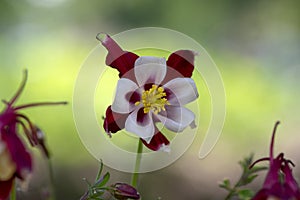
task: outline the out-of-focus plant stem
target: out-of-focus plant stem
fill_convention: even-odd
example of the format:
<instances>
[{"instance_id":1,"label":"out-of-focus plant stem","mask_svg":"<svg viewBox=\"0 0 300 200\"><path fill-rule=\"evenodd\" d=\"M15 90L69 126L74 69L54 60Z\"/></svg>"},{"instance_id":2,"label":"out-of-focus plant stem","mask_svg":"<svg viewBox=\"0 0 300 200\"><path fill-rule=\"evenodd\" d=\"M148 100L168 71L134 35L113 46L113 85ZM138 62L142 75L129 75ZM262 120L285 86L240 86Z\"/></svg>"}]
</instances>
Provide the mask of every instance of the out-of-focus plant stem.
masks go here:
<instances>
[{"instance_id":1,"label":"out-of-focus plant stem","mask_svg":"<svg viewBox=\"0 0 300 200\"><path fill-rule=\"evenodd\" d=\"M134 172L132 176L131 183L132 186L136 188L137 188L137 184L138 180L139 172L141 162L143 147L142 141L139 138L139 141L137 151L136 160Z\"/></svg>"}]
</instances>

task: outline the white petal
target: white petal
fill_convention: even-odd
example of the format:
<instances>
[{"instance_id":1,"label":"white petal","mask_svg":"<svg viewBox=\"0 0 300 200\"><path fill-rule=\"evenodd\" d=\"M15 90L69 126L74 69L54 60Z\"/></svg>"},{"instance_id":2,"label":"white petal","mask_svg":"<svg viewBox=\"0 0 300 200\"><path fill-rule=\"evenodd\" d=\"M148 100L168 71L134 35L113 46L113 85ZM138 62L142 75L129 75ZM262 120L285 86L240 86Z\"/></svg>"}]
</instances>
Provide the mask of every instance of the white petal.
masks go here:
<instances>
[{"instance_id":1,"label":"white petal","mask_svg":"<svg viewBox=\"0 0 300 200\"><path fill-rule=\"evenodd\" d=\"M136 107L135 105L129 102L128 98L126 98L126 95L137 90L138 88L138 86L134 82L130 80L125 78L120 78L117 84L116 94L111 108L112 110L113 111L119 113L128 113L134 110Z\"/></svg>"},{"instance_id":2,"label":"white petal","mask_svg":"<svg viewBox=\"0 0 300 200\"><path fill-rule=\"evenodd\" d=\"M172 105L184 105L193 101L197 99L199 95L194 81L190 78L176 78L171 80L163 86L165 87L163 88L169 89L172 93L168 98L169 103Z\"/></svg>"},{"instance_id":3,"label":"white petal","mask_svg":"<svg viewBox=\"0 0 300 200\"><path fill-rule=\"evenodd\" d=\"M125 129L130 132L135 134L146 141L148 143L150 142L154 134L155 130L154 123L153 124L152 114L149 114L151 113L146 114L145 119L142 123L138 122L137 120L139 109L137 109L129 115L125 123Z\"/></svg>"},{"instance_id":4,"label":"white petal","mask_svg":"<svg viewBox=\"0 0 300 200\"><path fill-rule=\"evenodd\" d=\"M193 112L186 108L177 106L167 106L166 109L167 115L165 116L158 114L157 116L162 123L163 123L166 128L174 132L181 132L188 126L194 122L195 116Z\"/></svg>"},{"instance_id":5,"label":"white petal","mask_svg":"<svg viewBox=\"0 0 300 200\"><path fill-rule=\"evenodd\" d=\"M170 146L171 145L167 145L163 144L162 145L159 150L163 152L169 153L169 155L171 151Z\"/></svg>"},{"instance_id":6,"label":"white petal","mask_svg":"<svg viewBox=\"0 0 300 200\"><path fill-rule=\"evenodd\" d=\"M147 83L153 83L160 84L164 78L166 74L167 67L166 66L166 59L164 58L145 56L143 56L138 58L135 62L135 66L134 70L136 79L139 86L143 86Z\"/></svg>"}]
</instances>

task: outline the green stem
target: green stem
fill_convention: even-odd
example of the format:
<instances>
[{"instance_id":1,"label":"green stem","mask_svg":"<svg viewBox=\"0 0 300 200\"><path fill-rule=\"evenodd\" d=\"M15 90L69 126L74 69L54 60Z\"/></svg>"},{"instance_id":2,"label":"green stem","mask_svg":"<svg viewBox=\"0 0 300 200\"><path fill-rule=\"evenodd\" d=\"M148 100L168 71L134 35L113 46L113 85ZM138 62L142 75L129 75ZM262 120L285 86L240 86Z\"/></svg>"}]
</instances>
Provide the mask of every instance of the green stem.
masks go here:
<instances>
[{"instance_id":1,"label":"green stem","mask_svg":"<svg viewBox=\"0 0 300 200\"><path fill-rule=\"evenodd\" d=\"M103 163L101 159L100 161L100 165L97 176L95 180L95 183L100 179L103 168Z\"/></svg>"},{"instance_id":2,"label":"green stem","mask_svg":"<svg viewBox=\"0 0 300 200\"><path fill-rule=\"evenodd\" d=\"M231 189L229 193L225 198L225 200L229 200L232 199L233 196L236 192L236 188L232 188L234 189Z\"/></svg>"},{"instance_id":3,"label":"green stem","mask_svg":"<svg viewBox=\"0 0 300 200\"><path fill-rule=\"evenodd\" d=\"M134 173L132 174L131 185L136 188L137 187L137 183L138 179L140 166L141 162L143 147L143 145L141 139L139 139L139 141L137 151L135 166Z\"/></svg>"},{"instance_id":4,"label":"green stem","mask_svg":"<svg viewBox=\"0 0 300 200\"><path fill-rule=\"evenodd\" d=\"M16 196L17 196L16 193L17 192L16 189L16 182L17 181L13 180L11 193L10 194L10 200L16 200L17 199Z\"/></svg>"},{"instance_id":5,"label":"green stem","mask_svg":"<svg viewBox=\"0 0 300 200\"><path fill-rule=\"evenodd\" d=\"M49 172L50 180L50 188L51 194L49 199L51 200L55 200L56 198L55 199L55 194L54 179L53 167L52 165L51 158L47 159L48 161Z\"/></svg>"}]
</instances>

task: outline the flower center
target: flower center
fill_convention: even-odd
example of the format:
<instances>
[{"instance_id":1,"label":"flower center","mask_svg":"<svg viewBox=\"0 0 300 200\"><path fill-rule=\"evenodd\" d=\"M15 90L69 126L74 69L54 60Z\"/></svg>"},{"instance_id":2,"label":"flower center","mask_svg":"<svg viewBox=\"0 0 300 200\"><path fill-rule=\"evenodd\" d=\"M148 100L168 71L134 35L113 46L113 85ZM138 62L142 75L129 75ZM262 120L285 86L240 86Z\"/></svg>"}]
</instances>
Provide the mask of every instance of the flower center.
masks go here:
<instances>
[{"instance_id":1,"label":"flower center","mask_svg":"<svg viewBox=\"0 0 300 200\"><path fill-rule=\"evenodd\" d=\"M166 98L164 98L166 95L165 91L164 93L164 88L160 87L159 87L156 85L152 85L152 88L143 92L142 95L142 104L143 102L144 108L144 112L145 114L150 112L151 109L155 114L157 114L163 110L164 112L165 110L165 105L170 105L170 104ZM140 104L141 102L139 101L138 100L135 104L136 106Z\"/></svg>"}]
</instances>

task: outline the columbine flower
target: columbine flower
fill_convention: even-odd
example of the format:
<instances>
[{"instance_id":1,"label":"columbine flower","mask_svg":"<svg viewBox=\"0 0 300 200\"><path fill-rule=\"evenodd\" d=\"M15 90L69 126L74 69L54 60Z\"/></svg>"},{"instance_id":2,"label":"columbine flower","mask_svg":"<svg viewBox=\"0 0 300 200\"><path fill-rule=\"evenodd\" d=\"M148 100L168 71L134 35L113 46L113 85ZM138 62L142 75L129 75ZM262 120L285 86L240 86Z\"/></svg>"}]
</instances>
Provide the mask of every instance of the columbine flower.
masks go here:
<instances>
[{"instance_id":1,"label":"columbine flower","mask_svg":"<svg viewBox=\"0 0 300 200\"><path fill-rule=\"evenodd\" d=\"M106 64L118 70L120 78L117 85L115 98L111 106L106 109L106 117L104 123L104 129L109 135L123 129L135 134L140 137L145 145L152 150L167 149L166 147L169 143L168 139L157 129L156 124L160 122L168 129L175 132L182 132L187 126L194 126L195 116L193 112L182 106L197 99L198 93L195 83L191 78L194 68L193 62L195 54L193 51L185 50L176 51L170 55L168 59L155 57L145 56L140 57L131 52L123 51L117 43L109 36L105 34L96 36L108 50L108 54L106 58Z\"/></svg>"},{"instance_id":2,"label":"columbine flower","mask_svg":"<svg viewBox=\"0 0 300 200\"><path fill-rule=\"evenodd\" d=\"M39 106L44 105L49 105L66 104L66 102L49 102L33 103L17 106L13 105L19 97L25 86L27 78L27 71L25 71L25 75L22 83L18 90L14 96L9 102L3 101L6 105L4 111L0 113L0 189L0 200L3 200L7 198L10 192L14 178L18 178L23 181L27 179L30 174L32 170L32 160L31 156L22 140L19 136L19 130L18 124L24 130L25 135L29 142L33 146L40 146L44 152L46 156L48 156L48 152L44 143L44 137L42 137L39 129L30 121L28 117L21 113L20 114L20 110L31 107Z\"/></svg>"},{"instance_id":3,"label":"columbine flower","mask_svg":"<svg viewBox=\"0 0 300 200\"><path fill-rule=\"evenodd\" d=\"M258 163L258 162L268 160L270 163L269 170L268 172L262 188L255 196L252 200L265 200L269 199L290 200L300 200L300 190L298 185L292 174L292 170L290 165L295 166L291 161L284 158L284 154L280 153L275 159L273 156L273 152L275 135L278 124L279 126L279 121L275 125L272 136L270 148L270 156L266 158L262 158L253 163L251 167Z\"/></svg>"}]
</instances>

